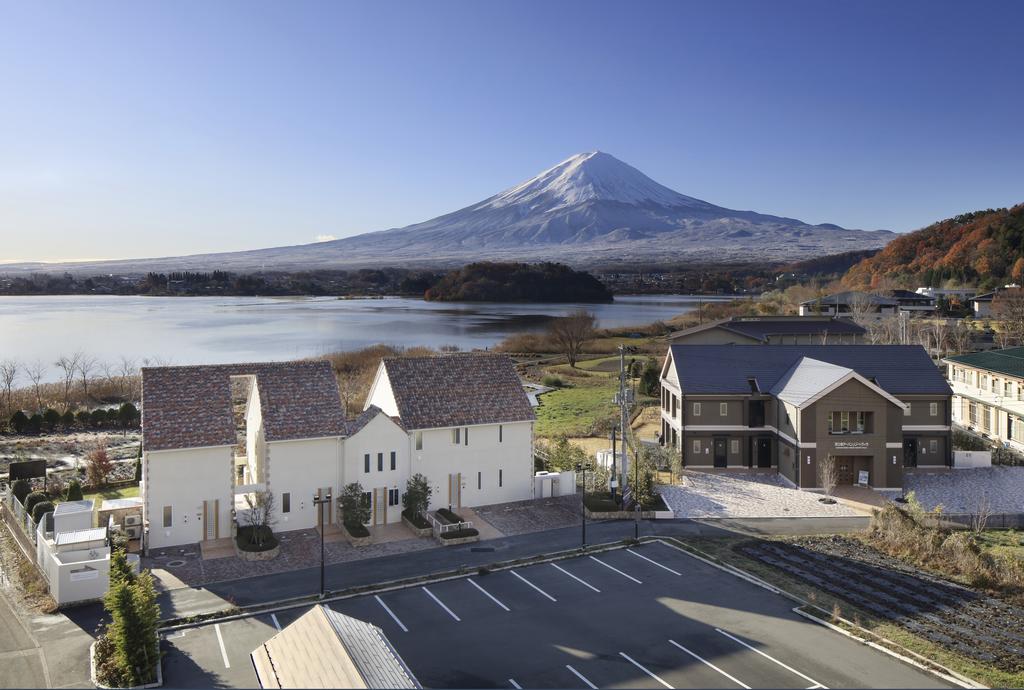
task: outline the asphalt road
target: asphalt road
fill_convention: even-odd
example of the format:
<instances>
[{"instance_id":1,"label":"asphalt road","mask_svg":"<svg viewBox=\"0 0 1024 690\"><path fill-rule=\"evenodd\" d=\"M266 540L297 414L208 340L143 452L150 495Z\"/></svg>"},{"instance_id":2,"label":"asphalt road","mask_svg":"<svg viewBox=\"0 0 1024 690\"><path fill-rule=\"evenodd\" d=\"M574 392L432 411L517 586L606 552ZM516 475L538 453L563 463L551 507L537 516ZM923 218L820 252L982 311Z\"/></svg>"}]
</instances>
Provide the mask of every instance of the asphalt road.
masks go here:
<instances>
[{"instance_id":1,"label":"asphalt road","mask_svg":"<svg viewBox=\"0 0 1024 690\"><path fill-rule=\"evenodd\" d=\"M46 687L46 680L44 660L41 652L11 607L5 596L0 593L0 670L0 688L17 688Z\"/></svg>"},{"instance_id":2,"label":"asphalt road","mask_svg":"<svg viewBox=\"0 0 1024 690\"><path fill-rule=\"evenodd\" d=\"M330 603L334 609L380 626L423 685L430 687L732 688L949 687L934 677L791 613L793 602L712 567L663 543L651 544L489 574L476 575ZM257 682L247 654L271 635L309 609L305 607L171 633L165 640L164 681L170 687L252 687Z\"/></svg>"},{"instance_id":3,"label":"asphalt road","mask_svg":"<svg viewBox=\"0 0 1024 690\"><path fill-rule=\"evenodd\" d=\"M327 566L325 578L327 591L448 571L464 566L473 568L501 561L572 549L581 544L581 531L579 526L500 538L474 544L440 548ZM318 565L288 572L210 584L199 588L184 588L161 593L160 604L165 618L180 617L224 609L233 602L241 607L318 593L320 572ZM862 530L868 526L869 518L848 517L844 518L767 518L763 519L640 521L640 536L716 536L741 531L756 535L835 534ZM587 524L588 544L607 543L633 536L635 528L631 521L606 521Z\"/></svg>"}]
</instances>

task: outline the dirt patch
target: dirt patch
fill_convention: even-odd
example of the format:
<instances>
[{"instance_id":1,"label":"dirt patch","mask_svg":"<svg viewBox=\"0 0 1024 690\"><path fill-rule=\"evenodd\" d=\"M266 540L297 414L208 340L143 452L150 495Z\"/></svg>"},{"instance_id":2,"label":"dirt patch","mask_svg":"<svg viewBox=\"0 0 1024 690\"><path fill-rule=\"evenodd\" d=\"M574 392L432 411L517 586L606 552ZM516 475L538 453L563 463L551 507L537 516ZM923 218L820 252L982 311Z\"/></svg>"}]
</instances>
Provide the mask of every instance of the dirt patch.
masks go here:
<instances>
[{"instance_id":1,"label":"dirt patch","mask_svg":"<svg viewBox=\"0 0 1024 690\"><path fill-rule=\"evenodd\" d=\"M741 554L779 569L861 609L949 650L1009 673L1024 672L1024 609L983 592L970 589L933 575L874 549L855 538L833 536L818 538L803 538L787 542L747 541L733 547Z\"/></svg>"},{"instance_id":2,"label":"dirt patch","mask_svg":"<svg viewBox=\"0 0 1024 690\"><path fill-rule=\"evenodd\" d=\"M126 435L121 432L111 431L98 431L61 434L44 434L37 436L0 436L0 474L6 474L9 464L14 461L25 460L45 460L49 469L68 470L84 463L86 455L99 443L106 443L111 458L117 461L134 460L137 454L141 436L138 431L131 431Z\"/></svg>"}]
</instances>

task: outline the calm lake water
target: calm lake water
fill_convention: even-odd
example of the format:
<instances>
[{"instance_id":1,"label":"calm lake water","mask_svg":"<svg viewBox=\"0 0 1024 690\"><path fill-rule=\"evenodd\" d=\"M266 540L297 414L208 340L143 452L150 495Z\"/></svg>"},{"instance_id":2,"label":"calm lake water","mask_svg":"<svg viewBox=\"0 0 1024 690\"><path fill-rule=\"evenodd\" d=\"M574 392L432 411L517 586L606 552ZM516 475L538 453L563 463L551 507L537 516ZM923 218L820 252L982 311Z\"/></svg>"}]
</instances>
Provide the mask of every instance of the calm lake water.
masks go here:
<instances>
[{"instance_id":1,"label":"calm lake water","mask_svg":"<svg viewBox=\"0 0 1024 690\"><path fill-rule=\"evenodd\" d=\"M407 298L361 299L312 298L78 296L0 297L0 357L51 364L59 357L79 350L103 361L116 362L123 355L142 363L198 364L291 359L382 343L400 346L424 345L434 347L453 345L466 349L490 347L510 334L543 330L550 319L583 307L594 313L601 328L640 325L676 316L696 308L697 297L673 295L618 296L613 304L585 305L569 303L545 304L439 303ZM49 379L57 378L52 365Z\"/></svg>"}]
</instances>

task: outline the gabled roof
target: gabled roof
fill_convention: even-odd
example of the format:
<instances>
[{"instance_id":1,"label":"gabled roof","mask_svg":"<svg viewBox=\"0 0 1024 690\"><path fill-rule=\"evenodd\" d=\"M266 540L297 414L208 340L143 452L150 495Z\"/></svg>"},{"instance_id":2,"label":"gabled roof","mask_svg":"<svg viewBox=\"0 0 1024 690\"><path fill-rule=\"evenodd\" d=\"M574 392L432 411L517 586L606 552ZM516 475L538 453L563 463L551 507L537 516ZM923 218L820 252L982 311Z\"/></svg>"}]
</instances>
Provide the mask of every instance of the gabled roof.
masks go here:
<instances>
[{"instance_id":1,"label":"gabled roof","mask_svg":"<svg viewBox=\"0 0 1024 690\"><path fill-rule=\"evenodd\" d=\"M347 421L347 435L350 436L354 435L360 431L371 421L379 415L383 415L403 429L400 419L388 416L385 412L375 405L371 405L364 409L358 416Z\"/></svg>"},{"instance_id":2,"label":"gabled roof","mask_svg":"<svg viewBox=\"0 0 1024 690\"><path fill-rule=\"evenodd\" d=\"M750 394L749 378L756 378L762 390L770 390L804 357L850 369L892 395L936 394L951 395L951 389L940 371L922 347L906 345L775 345L768 347L757 345L672 345L672 360L682 391L686 394Z\"/></svg>"},{"instance_id":3,"label":"gabled roof","mask_svg":"<svg viewBox=\"0 0 1024 690\"><path fill-rule=\"evenodd\" d=\"M266 441L291 440L345 435L346 428L337 382L328 361L319 360L289 362L191 366L147 367L142 369L143 390L142 411L143 446L147 450L163 450L215 446L230 446L236 444L236 431L231 400L231 377L254 376L260 400Z\"/></svg>"},{"instance_id":4,"label":"gabled roof","mask_svg":"<svg viewBox=\"0 0 1024 690\"><path fill-rule=\"evenodd\" d=\"M502 354L482 353L457 353L448 355L383 359L382 365L388 377L403 426L407 429L420 429L533 421L536 417L510 357Z\"/></svg>"},{"instance_id":5,"label":"gabled roof","mask_svg":"<svg viewBox=\"0 0 1024 690\"><path fill-rule=\"evenodd\" d=\"M944 361L957 363L976 368L1016 377L1024 377L1024 347L1016 347L1012 348L946 357Z\"/></svg>"},{"instance_id":6,"label":"gabled roof","mask_svg":"<svg viewBox=\"0 0 1024 690\"><path fill-rule=\"evenodd\" d=\"M998 288L990 292L976 295L972 301L989 302L993 301L996 295L1006 292L1013 292L1020 291L1021 287L1015 287L1003 286L1005 287Z\"/></svg>"},{"instance_id":7,"label":"gabled roof","mask_svg":"<svg viewBox=\"0 0 1024 690\"><path fill-rule=\"evenodd\" d=\"M822 317L807 316L803 317L732 317L670 333L668 337L670 341L686 337L692 334L716 328L763 342L768 342L771 336L793 335L797 336L833 334L845 334L862 335L867 332L863 327L848 319L840 319L829 316Z\"/></svg>"},{"instance_id":8,"label":"gabled roof","mask_svg":"<svg viewBox=\"0 0 1024 690\"><path fill-rule=\"evenodd\" d=\"M317 605L254 650L250 655L262 688L420 688L419 684L379 627L337 612L324 605Z\"/></svg>"},{"instance_id":9,"label":"gabled roof","mask_svg":"<svg viewBox=\"0 0 1024 690\"><path fill-rule=\"evenodd\" d=\"M772 388L770 394L799 408L806 407L825 395L848 381L855 379L899 407L904 407L903 403L878 386L865 379L852 369L806 357L800 358Z\"/></svg>"}]
</instances>

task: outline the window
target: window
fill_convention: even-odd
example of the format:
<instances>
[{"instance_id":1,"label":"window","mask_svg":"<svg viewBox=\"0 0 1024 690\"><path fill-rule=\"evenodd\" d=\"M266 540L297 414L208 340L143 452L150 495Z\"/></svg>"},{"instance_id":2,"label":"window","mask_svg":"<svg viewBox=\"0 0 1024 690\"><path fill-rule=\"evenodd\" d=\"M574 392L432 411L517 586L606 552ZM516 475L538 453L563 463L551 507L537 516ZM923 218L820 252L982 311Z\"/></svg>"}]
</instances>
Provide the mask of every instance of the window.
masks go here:
<instances>
[{"instance_id":1,"label":"window","mask_svg":"<svg viewBox=\"0 0 1024 690\"><path fill-rule=\"evenodd\" d=\"M461 428L455 428L451 430L451 440L453 444L457 445L461 443Z\"/></svg>"},{"instance_id":2,"label":"window","mask_svg":"<svg viewBox=\"0 0 1024 690\"><path fill-rule=\"evenodd\" d=\"M693 453L698 454L701 452L701 444L699 439L694 439L692 445Z\"/></svg>"},{"instance_id":3,"label":"window","mask_svg":"<svg viewBox=\"0 0 1024 690\"><path fill-rule=\"evenodd\" d=\"M423 432L418 430L415 434L415 450L423 450Z\"/></svg>"},{"instance_id":4,"label":"window","mask_svg":"<svg viewBox=\"0 0 1024 690\"><path fill-rule=\"evenodd\" d=\"M290 493L282 493L282 513L290 513Z\"/></svg>"},{"instance_id":5,"label":"window","mask_svg":"<svg viewBox=\"0 0 1024 690\"><path fill-rule=\"evenodd\" d=\"M1007 379L1004 384L1004 397L1012 397L1012 383Z\"/></svg>"},{"instance_id":6,"label":"window","mask_svg":"<svg viewBox=\"0 0 1024 690\"><path fill-rule=\"evenodd\" d=\"M395 506L399 505L400 498L399 489L393 488L388 490L388 506Z\"/></svg>"},{"instance_id":7,"label":"window","mask_svg":"<svg viewBox=\"0 0 1024 690\"><path fill-rule=\"evenodd\" d=\"M991 428L991 409L987 406L982 406L982 427L985 431L989 431Z\"/></svg>"},{"instance_id":8,"label":"window","mask_svg":"<svg viewBox=\"0 0 1024 690\"><path fill-rule=\"evenodd\" d=\"M380 451L377 455L377 471L379 472L383 471L384 467L384 454Z\"/></svg>"},{"instance_id":9,"label":"window","mask_svg":"<svg viewBox=\"0 0 1024 690\"><path fill-rule=\"evenodd\" d=\"M850 432L850 423L849 412L845 411L840 413L840 432L845 433Z\"/></svg>"},{"instance_id":10,"label":"window","mask_svg":"<svg viewBox=\"0 0 1024 690\"><path fill-rule=\"evenodd\" d=\"M163 525L166 529L172 527L172 506L163 506Z\"/></svg>"},{"instance_id":11,"label":"window","mask_svg":"<svg viewBox=\"0 0 1024 690\"><path fill-rule=\"evenodd\" d=\"M478 471L478 490L482 490L482 472Z\"/></svg>"},{"instance_id":12,"label":"window","mask_svg":"<svg viewBox=\"0 0 1024 690\"><path fill-rule=\"evenodd\" d=\"M498 442L501 443L503 442L503 425L498 425Z\"/></svg>"},{"instance_id":13,"label":"window","mask_svg":"<svg viewBox=\"0 0 1024 690\"><path fill-rule=\"evenodd\" d=\"M929 405L929 412L930 416L938 416L938 402L930 402Z\"/></svg>"},{"instance_id":14,"label":"window","mask_svg":"<svg viewBox=\"0 0 1024 690\"><path fill-rule=\"evenodd\" d=\"M862 411L858 411L856 414L856 426L855 428L857 432L864 433L866 430L866 413Z\"/></svg>"},{"instance_id":15,"label":"window","mask_svg":"<svg viewBox=\"0 0 1024 690\"><path fill-rule=\"evenodd\" d=\"M465 428L463 434L464 441L464 445L468 446L469 440L469 428Z\"/></svg>"},{"instance_id":16,"label":"window","mask_svg":"<svg viewBox=\"0 0 1024 690\"><path fill-rule=\"evenodd\" d=\"M981 380L980 388L984 390L988 390L988 375L986 374L987 375L982 375L980 380Z\"/></svg>"},{"instance_id":17,"label":"window","mask_svg":"<svg viewBox=\"0 0 1024 690\"><path fill-rule=\"evenodd\" d=\"M929 442L929 451L934 454L938 454L938 441L935 439L931 439Z\"/></svg>"},{"instance_id":18,"label":"window","mask_svg":"<svg viewBox=\"0 0 1024 690\"><path fill-rule=\"evenodd\" d=\"M723 417L728 415L728 404L723 402L719 404L719 414Z\"/></svg>"},{"instance_id":19,"label":"window","mask_svg":"<svg viewBox=\"0 0 1024 690\"><path fill-rule=\"evenodd\" d=\"M730 453L734 455L739 454L740 450L740 445L738 439L731 439L730 442Z\"/></svg>"},{"instance_id":20,"label":"window","mask_svg":"<svg viewBox=\"0 0 1024 690\"><path fill-rule=\"evenodd\" d=\"M501 487L503 486L503 470L499 468L498 479L498 486Z\"/></svg>"},{"instance_id":21,"label":"window","mask_svg":"<svg viewBox=\"0 0 1024 690\"><path fill-rule=\"evenodd\" d=\"M364 473L370 473L370 462L371 462L369 453L364 454Z\"/></svg>"},{"instance_id":22,"label":"window","mask_svg":"<svg viewBox=\"0 0 1024 690\"><path fill-rule=\"evenodd\" d=\"M978 425L978 409L976 404L972 402L973 403L969 403L969 421L971 425Z\"/></svg>"},{"instance_id":23,"label":"window","mask_svg":"<svg viewBox=\"0 0 1024 690\"><path fill-rule=\"evenodd\" d=\"M694 402L693 405L693 416L701 416L701 403L699 402Z\"/></svg>"},{"instance_id":24,"label":"window","mask_svg":"<svg viewBox=\"0 0 1024 690\"><path fill-rule=\"evenodd\" d=\"M390 451L390 468L392 471L396 470L396 451Z\"/></svg>"}]
</instances>

